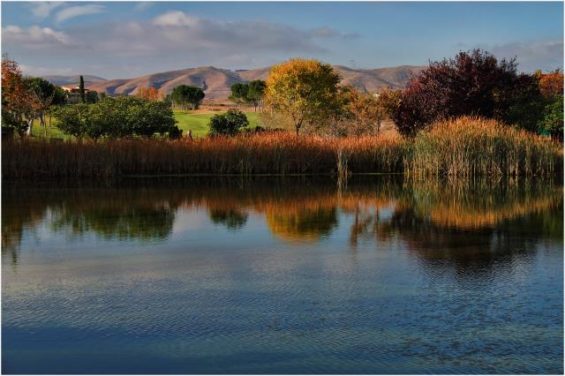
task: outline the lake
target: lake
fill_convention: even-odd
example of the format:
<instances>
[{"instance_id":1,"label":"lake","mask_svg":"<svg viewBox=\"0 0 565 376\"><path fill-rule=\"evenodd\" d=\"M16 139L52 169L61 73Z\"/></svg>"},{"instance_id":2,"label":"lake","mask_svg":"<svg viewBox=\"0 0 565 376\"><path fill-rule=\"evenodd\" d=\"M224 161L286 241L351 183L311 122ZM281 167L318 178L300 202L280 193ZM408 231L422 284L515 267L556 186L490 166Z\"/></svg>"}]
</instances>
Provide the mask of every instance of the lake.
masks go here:
<instances>
[{"instance_id":1,"label":"lake","mask_svg":"<svg viewBox=\"0 0 565 376\"><path fill-rule=\"evenodd\" d=\"M297 178L125 180L120 182L3 184L2 197L2 368L4 373L381 373L563 373L563 188L554 182L533 180L428 181L416 182L393 176L356 178L339 185L328 179Z\"/></svg>"}]
</instances>

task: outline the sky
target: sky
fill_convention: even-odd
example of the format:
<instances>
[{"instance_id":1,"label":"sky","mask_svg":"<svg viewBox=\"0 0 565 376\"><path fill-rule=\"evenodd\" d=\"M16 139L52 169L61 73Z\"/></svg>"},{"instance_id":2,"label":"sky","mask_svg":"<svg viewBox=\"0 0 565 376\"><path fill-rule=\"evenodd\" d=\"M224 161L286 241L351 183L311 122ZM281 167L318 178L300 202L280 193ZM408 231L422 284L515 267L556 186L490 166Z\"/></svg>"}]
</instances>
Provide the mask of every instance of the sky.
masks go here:
<instances>
[{"instance_id":1,"label":"sky","mask_svg":"<svg viewBox=\"0 0 565 376\"><path fill-rule=\"evenodd\" d=\"M211 66L230 69L245 69L265 67L293 57L314 58L328 63L368 69L404 65L423 65L475 48L482 48L501 58L517 58L519 71L530 72L540 68L545 71L563 68L563 2L14 2L2 1L2 53L17 61L27 75L60 75L93 74L107 79L133 77L141 75L200 66Z\"/></svg>"}]
</instances>

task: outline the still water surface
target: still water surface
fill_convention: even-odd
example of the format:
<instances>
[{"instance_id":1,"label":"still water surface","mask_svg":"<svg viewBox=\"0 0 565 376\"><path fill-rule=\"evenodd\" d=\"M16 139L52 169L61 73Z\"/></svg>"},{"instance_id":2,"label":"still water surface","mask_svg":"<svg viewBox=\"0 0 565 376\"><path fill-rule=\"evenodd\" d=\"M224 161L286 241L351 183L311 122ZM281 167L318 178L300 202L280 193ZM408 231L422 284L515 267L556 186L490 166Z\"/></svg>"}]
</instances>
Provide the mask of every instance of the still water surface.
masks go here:
<instances>
[{"instance_id":1,"label":"still water surface","mask_svg":"<svg viewBox=\"0 0 565 376\"><path fill-rule=\"evenodd\" d=\"M409 182L391 178L355 180L340 188L331 182L298 179L129 181L105 186L4 185L2 196L2 369L6 373L563 373L563 188L547 182Z\"/></svg>"}]
</instances>

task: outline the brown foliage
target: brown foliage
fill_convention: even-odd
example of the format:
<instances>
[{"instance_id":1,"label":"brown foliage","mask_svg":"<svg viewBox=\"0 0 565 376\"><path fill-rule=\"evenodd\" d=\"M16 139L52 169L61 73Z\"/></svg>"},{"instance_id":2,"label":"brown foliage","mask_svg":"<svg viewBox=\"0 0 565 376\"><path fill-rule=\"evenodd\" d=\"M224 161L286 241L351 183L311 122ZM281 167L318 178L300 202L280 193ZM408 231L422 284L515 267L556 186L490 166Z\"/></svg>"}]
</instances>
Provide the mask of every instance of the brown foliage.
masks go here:
<instances>
[{"instance_id":1,"label":"brown foliage","mask_svg":"<svg viewBox=\"0 0 565 376\"><path fill-rule=\"evenodd\" d=\"M136 96L142 99L150 101L157 101L161 99L161 95L157 89L153 87L141 87L136 91Z\"/></svg>"},{"instance_id":2,"label":"brown foliage","mask_svg":"<svg viewBox=\"0 0 565 376\"><path fill-rule=\"evenodd\" d=\"M563 87L564 76L562 72L557 71L552 73L540 74L539 79L539 85L541 93L546 97L551 97L563 94L564 86Z\"/></svg>"}]
</instances>

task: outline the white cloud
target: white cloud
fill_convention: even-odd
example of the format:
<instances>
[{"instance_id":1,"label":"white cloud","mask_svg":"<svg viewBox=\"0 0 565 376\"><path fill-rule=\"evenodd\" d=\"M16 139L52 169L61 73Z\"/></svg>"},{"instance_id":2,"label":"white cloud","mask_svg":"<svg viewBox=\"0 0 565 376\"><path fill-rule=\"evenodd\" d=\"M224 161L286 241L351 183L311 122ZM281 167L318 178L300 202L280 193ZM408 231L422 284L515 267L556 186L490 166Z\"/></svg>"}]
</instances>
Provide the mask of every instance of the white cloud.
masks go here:
<instances>
[{"instance_id":1,"label":"white cloud","mask_svg":"<svg viewBox=\"0 0 565 376\"><path fill-rule=\"evenodd\" d=\"M81 5L68 7L61 10L56 13L55 20L58 22L62 22L76 17L100 13L104 11L105 7L101 5L90 4L88 5Z\"/></svg>"},{"instance_id":2,"label":"white cloud","mask_svg":"<svg viewBox=\"0 0 565 376\"><path fill-rule=\"evenodd\" d=\"M62 2L34 2L29 4L32 14L36 17L42 19L46 18L51 15L52 11L65 4Z\"/></svg>"},{"instance_id":3,"label":"white cloud","mask_svg":"<svg viewBox=\"0 0 565 376\"><path fill-rule=\"evenodd\" d=\"M163 14L157 17L153 20L153 24L159 26L167 27L171 26L184 27L193 27L199 25L199 19L191 16L181 11L171 11Z\"/></svg>"},{"instance_id":4,"label":"white cloud","mask_svg":"<svg viewBox=\"0 0 565 376\"><path fill-rule=\"evenodd\" d=\"M14 43L20 44L23 47L34 48L50 48L58 46L69 46L73 44L70 36L63 32L54 30L50 28L46 27L33 26L26 28L22 28L18 26L9 25L9 26L3 28L2 41L8 45Z\"/></svg>"},{"instance_id":5,"label":"white cloud","mask_svg":"<svg viewBox=\"0 0 565 376\"><path fill-rule=\"evenodd\" d=\"M223 21L196 17L185 12L169 11L145 21L90 23L61 27L57 30L35 26L24 29L17 26L4 27L2 38L4 50L13 55L25 58L22 63L33 61L38 57L35 51L41 48L49 48L49 53L41 56L46 65L57 66L56 62L66 63L71 60L81 70L85 63L95 62L114 72L124 72L128 76L144 67L153 66L159 69L205 65L214 65L222 67L242 67L267 65L280 61L281 57L324 55L329 51L318 42L348 37L344 34L329 28L305 30L283 24L260 21ZM59 11L55 16L60 20L86 14L84 7L73 6ZM89 12L102 10L98 8L86 8Z\"/></svg>"}]
</instances>

